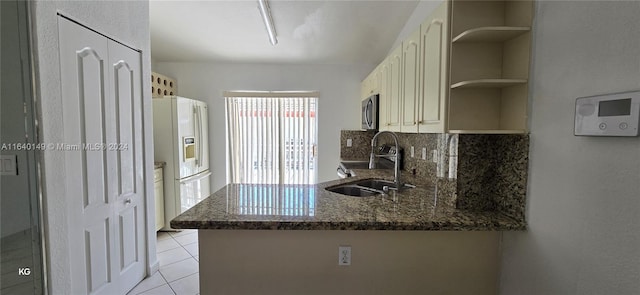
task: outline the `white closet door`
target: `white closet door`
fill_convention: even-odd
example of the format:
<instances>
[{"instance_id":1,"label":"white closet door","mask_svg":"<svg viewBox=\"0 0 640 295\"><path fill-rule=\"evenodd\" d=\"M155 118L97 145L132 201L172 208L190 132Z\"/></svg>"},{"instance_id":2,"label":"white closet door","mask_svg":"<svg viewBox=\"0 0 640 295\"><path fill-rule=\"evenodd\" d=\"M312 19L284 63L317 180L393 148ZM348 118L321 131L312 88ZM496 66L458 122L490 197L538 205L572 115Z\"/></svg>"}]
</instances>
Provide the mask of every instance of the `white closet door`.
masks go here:
<instances>
[{"instance_id":1,"label":"white closet door","mask_svg":"<svg viewBox=\"0 0 640 295\"><path fill-rule=\"evenodd\" d=\"M141 63L140 53L109 39L108 45L109 53L109 72L111 92L113 95L115 112L111 113L108 121L110 126L115 126L115 137L107 141L108 161L110 166L109 183L115 198L114 208L116 217L115 224L115 239L119 260L115 266L118 275L121 280L118 285L120 294L125 294L144 278L145 270L145 252L144 197L142 141L143 137L142 116Z\"/></svg>"},{"instance_id":2,"label":"white closet door","mask_svg":"<svg viewBox=\"0 0 640 295\"><path fill-rule=\"evenodd\" d=\"M105 37L59 16L59 32L61 80L64 134L65 151L58 152L65 158L66 192L69 225L68 232L72 286L73 294L123 294L141 280L144 274L144 252L143 199L141 143L142 131L140 120L141 105L140 82L140 57L136 52L117 44L122 47L133 52L131 56L123 54ZM119 54L125 57L118 59Z\"/></svg>"}]
</instances>

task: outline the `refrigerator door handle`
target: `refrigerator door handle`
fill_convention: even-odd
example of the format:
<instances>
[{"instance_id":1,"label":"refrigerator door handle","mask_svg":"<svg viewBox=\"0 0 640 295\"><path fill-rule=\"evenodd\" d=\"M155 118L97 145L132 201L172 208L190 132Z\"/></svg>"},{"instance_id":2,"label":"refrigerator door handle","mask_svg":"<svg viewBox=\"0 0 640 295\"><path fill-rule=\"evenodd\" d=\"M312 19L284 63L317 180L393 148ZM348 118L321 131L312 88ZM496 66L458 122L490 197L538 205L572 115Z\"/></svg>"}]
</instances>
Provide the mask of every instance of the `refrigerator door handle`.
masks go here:
<instances>
[{"instance_id":1,"label":"refrigerator door handle","mask_svg":"<svg viewBox=\"0 0 640 295\"><path fill-rule=\"evenodd\" d=\"M200 180L201 179L209 176L213 173L209 171L209 172L199 174L195 175L179 180L181 185L184 185L191 182Z\"/></svg>"},{"instance_id":2,"label":"refrigerator door handle","mask_svg":"<svg viewBox=\"0 0 640 295\"><path fill-rule=\"evenodd\" d=\"M200 128L199 125L198 106L194 104L193 109L193 118L194 128L194 132L198 132L199 128ZM200 158L199 155L199 148L200 142L199 144L200 138L196 136L196 143L197 141L196 149L195 162L198 167L199 165Z\"/></svg>"},{"instance_id":3,"label":"refrigerator door handle","mask_svg":"<svg viewBox=\"0 0 640 295\"><path fill-rule=\"evenodd\" d=\"M203 122L202 121L202 110L201 106L197 105L198 111L198 135L199 139L198 144L198 166L201 167L203 166L202 160L203 150L202 152L203 146L203 144L202 139L203 141L202 126Z\"/></svg>"}]
</instances>

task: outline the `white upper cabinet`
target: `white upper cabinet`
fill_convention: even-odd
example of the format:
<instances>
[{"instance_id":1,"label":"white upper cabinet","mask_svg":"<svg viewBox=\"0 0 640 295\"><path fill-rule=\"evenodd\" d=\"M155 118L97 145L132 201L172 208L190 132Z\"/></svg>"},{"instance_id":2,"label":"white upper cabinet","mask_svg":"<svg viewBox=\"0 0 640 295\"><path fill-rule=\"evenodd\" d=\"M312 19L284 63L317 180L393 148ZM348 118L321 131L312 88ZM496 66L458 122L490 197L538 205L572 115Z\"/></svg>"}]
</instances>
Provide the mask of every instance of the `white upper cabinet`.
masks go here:
<instances>
[{"instance_id":1,"label":"white upper cabinet","mask_svg":"<svg viewBox=\"0 0 640 295\"><path fill-rule=\"evenodd\" d=\"M362 100L368 97L370 92L371 92L371 81L369 76L367 76L361 83L361 91L360 100Z\"/></svg>"},{"instance_id":2,"label":"white upper cabinet","mask_svg":"<svg viewBox=\"0 0 640 295\"><path fill-rule=\"evenodd\" d=\"M379 130L382 131L388 130L389 126L389 93L388 89L389 87L388 83L389 79L389 60L385 59L376 69L376 76L378 77L379 93Z\"/></svg>"},{"instance_id":3,"label":"white upper cabinet","mask_svg":"<svg viewBox=\"0 0 640 295\"><path fill-rule=\"evenodd\" d=\"M379 75L377 75L377 68L373 71L362 81L361 86L361 95L360 100L366 99L367 98L374 94L377 94L379 91Z\"/></svg>"},{"instance_id":4,"label":"white upper cabinet","mask_svg":"<svg viewBox=\"0 0 640 295\"><path fill-rule=\"evenodd\" d=\"M401 131L402 90L402 56L403 46L401 45L391 52L389 60L388 99L388 113L389 111L388 120L388 130L397 132Z\"/></svg>"},{"instance_id":5,"label":"white upper cabinet","mask_svg":"<svg viewBox=\"0 0 640 295\"><path fill-rule=\"evenodd\" d=\"M402 109L401 132L407 132L414 133L418 131L417 125L416 112L420 97L419 88L420 81L419 77L420 49L420 30L418 29L411 34L403 43L402 58L402 93L401 97L402 101Z\"/></svg>"},{"instance_id":6,"label":"white upper cabinet","mask_svg":"<svg viewBox=\"0 0 640 295\"><path fill-rule=\"evenodd\" d=\"M374 89L384 92L381 121L386 123L379 130L415 133L527 133L528 90L533 4L531 0L450 0L443 3L397 48L385 60L386 66L382 71L380 65L363 83L363 94ZM369 78L376 75L380 78Z\"/></svg>"},{"instance_id":7,"label":"white upper cabinet","mask_svg":"<svg viewBox=\"0 0 640 295\"><path fill-rule=\"evenodd\" d=\"M448 39L449 33L448 8L447 3L444 3L436 9L432 15L423 22L420 28L420 38L421 58L419 70L420 70L420 102L417 108L418 132L423 133L440 133L445 132L445 122L444 118L447 108L448 80L448 52L449 44Z\"/></svg>"}]
</instances>

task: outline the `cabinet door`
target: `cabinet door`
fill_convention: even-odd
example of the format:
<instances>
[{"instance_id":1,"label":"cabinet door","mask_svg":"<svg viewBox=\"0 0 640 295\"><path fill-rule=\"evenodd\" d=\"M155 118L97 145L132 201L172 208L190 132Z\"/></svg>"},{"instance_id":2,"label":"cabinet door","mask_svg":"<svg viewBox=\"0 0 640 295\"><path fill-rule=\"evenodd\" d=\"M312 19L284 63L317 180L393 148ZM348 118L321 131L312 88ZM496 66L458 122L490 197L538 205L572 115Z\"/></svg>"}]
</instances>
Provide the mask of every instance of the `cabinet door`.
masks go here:
<instances>
[{"instance_id":1,"label":"cabinet door","mask_svg":"<svg viewBox=\"0 0 640 295\"><path fill-rule=\"evenodd\" d=\"M378 92L378 86L376 78L376 72L374 69L361 83L361 100L362 100L369 97L374 94Z\"/></svg>"},{"instance_id":2,"label":"cabinet door","mask_svg":"<svg viewBox=\"0 0 640 295\"><path fill-rule=\"evenodd\" d=\"M164 226L165 222L164 215L164 195L163 180L159 179L154 182L155 204L156 221L155 225L156 227L156 231L160 230ZM162 173L162 169L155 169L161 173Z\"/></svg>"},{"instance_id":3,"label":"cabinet door","mask_svg":"<svg viewBox=\"0 0 640 295\"><path fill-rule=\"evenodd\" d=\"M377 69L373 71L372 71L367 78L368 84L368 90L367 97L371 97L370 96L375 94L378 93L378 82L376 74L377 70Z\"/></svg>"},{"instance_id":4,"label":"cabinet door","mask_svg":"<svg viewBox=\"0 0 640 295\"><path fill-rule=\"evenodd\" d=\"M393 51L389 57L389 63L388 98L388 110L389 128L388 130L397 132L401 131L401 112L402 102L401 98L402 86L402 44Z\"/></svg>"},{"instance_id":5,"label":"cabinet door","mask_svg":"<svg viewBox=\"0 0 640 295\"><path fill-rule=\"evenodd\" d=\"M367 97L368 97L369 88L369 84L368 77L361 82L361 90L360 97L359 102Z\"/></svg>"},{"instance_id":6,"label":"cabinet door","mask_svg":"<svg viewBox=\"0 0 640 295\"><path fill-rule=\"evenodd\" d=\"M448 43L447 38L448 34L447 7L447 3L442 3L434 12L421 26L420 40L421 46L420 78L421 80L421 99L417 109L418 131L422 133L426 132L437 133L445 132L445 123L444 116L446 112L447 100L447 54Z\"/></svg>"},{"instance_id":7,"label":"cabinet door","mask_svg":"<svg viewBox=\"0 0 640 295\"><path fill-rule=\"evenodd\" d=\"M416 30L403 42L402 61L402 94L401 99L403 102L402 106L401 129L402 132L417 132L417 128L416 109L418 104L419 94L419 83L420 41L420 30Z\"/></svg>"},{"instance_id":8,"label":"cabinet door","mask_svg":"<svg viewBox=\"0 0 640 295\"><path fill-rule=\"evenodd\" d=\"M380 94L382 90L382 78L381 73L383 64L382 63L378 65L374 71L373 76L373 94Z\"/></svg>"},{"instance_id":9,"label":"cabinet door","mask_svg":"<svg viewBox=\"0 0 640 295\"><path fill-rule=\"evenodd\" d=\"M377 76L379 80L378 85L379 83L379 130L382 131L389 130L389 97L388 90L389 72L388 59L385 59L379 66L377 69Z\"/></svg>"},{"instance_id":10,"label":"cabinet door","mask_svg":"<svg viewBox=\"0 0 640 295\"><path fill-rule=\"evenodd\" d=\"M369 76L368 76L362 80L360 92L360 100L362 100L368 97L369 97L369 93L371 92L371 81L369 78Z\"/></svg>"}]
</instances>

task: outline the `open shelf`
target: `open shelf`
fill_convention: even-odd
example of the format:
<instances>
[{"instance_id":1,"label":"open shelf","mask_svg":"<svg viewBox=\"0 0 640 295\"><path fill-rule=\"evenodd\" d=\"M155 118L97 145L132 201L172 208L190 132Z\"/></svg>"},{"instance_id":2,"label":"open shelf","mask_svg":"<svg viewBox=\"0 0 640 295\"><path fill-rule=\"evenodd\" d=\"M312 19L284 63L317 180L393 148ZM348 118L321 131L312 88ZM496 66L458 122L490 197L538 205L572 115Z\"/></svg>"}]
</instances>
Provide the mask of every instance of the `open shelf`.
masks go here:
<instances>
[{"instance_id":1,"label":"open shelf","mask_svg":"<svg viewBox=\"0 0 640 295\"><path fill-rule=\"evenodd\" d=\"M521 27L499 26L493 26L491 27L483 27L471 29L465 31L461 33L452 40L453 43L460 42L503 42L514 38L525 33L530 31L530 27Z\"/></svg>"},{"instance_id":2,"label":"open shelf","mask_svg":"<svg viewBox=\"0 0 640 295\"><path fill-rule=\"evenodd\" d=\"M451 43L449 77L450 85L447 118L447 132L458 134L526 134L528 129L528 83L530 67L531 35L534 5L532 0L451 0Z\"/></svg>"},{"instance_id":3,"label":"open shelf","mask_svg":"<svg viewBox=\"0 0 640 295\"><path fill-rule=\"evenodd\" d=\"M527 80L523 79L481 79L477 80L462 81L451 85L451 89L462 88L501 88L513 86L527 83Z\"/></svg>"},{"instance_id":4,"label":"open shelf","mask_svg":"<svg viewBox=\"0 0 640 295\"><path fill-rule=\"evenodd\" d=\"M449 133L456 134L525 134L528 132L525 130L510 130L501 129L497 130L449 130Z\"/></svg>"}]
</instances>

